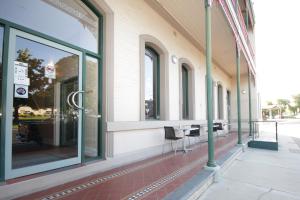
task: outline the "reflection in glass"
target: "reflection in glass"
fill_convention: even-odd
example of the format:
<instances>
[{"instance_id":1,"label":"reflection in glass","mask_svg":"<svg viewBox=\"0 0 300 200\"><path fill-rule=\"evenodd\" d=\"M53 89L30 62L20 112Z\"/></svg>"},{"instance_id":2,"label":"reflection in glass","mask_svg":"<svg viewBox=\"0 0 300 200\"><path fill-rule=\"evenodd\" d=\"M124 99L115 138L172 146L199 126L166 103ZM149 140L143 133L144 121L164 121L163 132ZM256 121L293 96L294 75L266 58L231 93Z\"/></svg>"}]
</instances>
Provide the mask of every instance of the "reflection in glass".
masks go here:
<instances>
[{"instance_id":1,"label":"reflection in glass","mask_svg":"<svg viewBox=\"0 0 300 200\"><path fill-rule=\"evenodd\" d=\"M98 72L98 60L87 56L86 59L86 80L85 105L85 157L88 158L97 157L98 155L98 119L99 121L98 112L99 109L98 104L98 83L99 79Z\"/></svg>"},{"instance_id":2,"label":"reflection in glass","mask_svg":"<svg viewBox=\"0 0 300 200\"><path fill-rule=\"evenodd\" d=\"M80 0L5 0L0 0L0 17L7 20L27 27L75 45L97 53L98 51L98 40L99 18Z\"/></svg>"},{"instance_id":3,"label":"reflection in glass","mask_svg":"<svg viewBox=\"0 0 300 200\"><path fill-rule=\"evenodd\" d=\"M16 37L16 44L15 60L28 66L28 76L30 85L28 87L28 97L20 98L14 91L13 110L12 155L12 167L13 169L65 159L77 157L78 153L78 115L76 111L66 103L66 99L69 93L78 90L78 80L79 58L77 55L44 45L21 37ZM55 73L49 73L51 70ZM18 85L14 84L15 88Z\"/></svg>"},{"instance_id":4,"label":"reflection in glass","mask_svg":"<svg viewBox=\"0 0 300 200\"><path fill-rule=\"evenodd\" d=\"M2 59L3 47L3 40L4 28L0 26L0 102L1 104L2 94L2 61L3 57Z\"/></svg>"},{"instance_id":5,"label":"reflection in glass","mask_svg":"<svg viewBox=\"0 0 300 200\"><path fill-rule=\"evenodd\" d=\"M188 97L189 99L188 94L188 70L186 66L182 65L182 102L183 100L182 105L182 115L183 119L188 119L189 117L189 111L188 100L189 102Z\"/></svg>"},{"instance_id":6,"label":"reflection in glass","mask_svg":"<svg viewBox=\"0 0 300 200\"><path fill-rule=\"evenodd\" d=\"M153 50L149 48L146 48L145 55L145 119L155 119L158 117L157 108L157 82L158 78L157 76L158 66L157 61L158 63L158 57L157 53Z\"/></svg>"},{"instance_id":7,"label":"reflection in glass","mask_svg":"<svg viewBox=\"0 0 300 200\"><path fill-rule=\"evenodd\" d=\"M218 88L217 86L218 92L218 119L223 119L223 89L222 85L218 84Z\"/></svg>"}]
</instances>

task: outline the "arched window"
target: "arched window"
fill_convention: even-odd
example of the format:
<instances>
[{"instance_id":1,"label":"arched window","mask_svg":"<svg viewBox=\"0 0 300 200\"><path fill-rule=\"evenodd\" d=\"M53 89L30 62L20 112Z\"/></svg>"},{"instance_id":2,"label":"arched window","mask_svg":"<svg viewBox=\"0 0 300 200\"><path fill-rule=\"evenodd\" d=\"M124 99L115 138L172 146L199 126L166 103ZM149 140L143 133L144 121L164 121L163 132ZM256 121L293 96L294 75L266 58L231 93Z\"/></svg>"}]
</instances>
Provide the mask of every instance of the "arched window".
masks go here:
<instances>
[{"instance_id":1,"label":"arched window","mask_svg":"<svg viewBox=\"0 0 300 200\"><path fill-rule=\"evenodd\" d=\"M141 86L140 97L140 120L169 120L169 81L164 77L167 77L169 72L169 54L165 46L156 38L150 35L144 34L140 36L140 55L141 77L140 82Z\"/></svg>"},{"instance_id":2,"label":"arched window","mask_svg":"<svg viewBox=\"0 0 300 200\"><path fill-rule=\"evenodd\" d=\"M180 95L179 104L179 110L180 110L179 114L179 118L181 119L188 120L195 119L195 93L194 95L195 87L195 79L194 68L192 64L188 59L184 58L180 58L179 61L179 91L179 97Z\"/></svg>"},{"instance_id":3,"label":"arched window","mask_svg":"<svg viewBox=\"0 0 300 200\"><path fill-rule=\"evenodd\" d=\"M186 64L182 64L181 69L181 89L182 99L181 97L182 103L181 107L182 111L182 119L189 119L190 115L189 108L189 70Z\"/></svg>"},{"instance_id":4,"label":"arched window","mask_svg":"<svg viewBox=\"0 0 300 200\"><path fill-rule=\"evenodd\" d=\"M159 119L160 107L159 101L160 97L159 98L160 77L159 58L159 54L152 48L148 46L146 46L145 51L145 85L144 83L145 87L144 89L145 93L145 118L146 120L153 119Z\"/></svg>"},{"instance_id":5,"label":"arched window","mask_svg":"<svg viewBox=\"0 0 300 200\"><path fill-rule=\"evenodd\" d=\"M218 105L218 119L222 119L224 118L223 107L223 88L221 84L218 84L217 88L218 102L217 107Z\"/></svg>"}]
</instances>

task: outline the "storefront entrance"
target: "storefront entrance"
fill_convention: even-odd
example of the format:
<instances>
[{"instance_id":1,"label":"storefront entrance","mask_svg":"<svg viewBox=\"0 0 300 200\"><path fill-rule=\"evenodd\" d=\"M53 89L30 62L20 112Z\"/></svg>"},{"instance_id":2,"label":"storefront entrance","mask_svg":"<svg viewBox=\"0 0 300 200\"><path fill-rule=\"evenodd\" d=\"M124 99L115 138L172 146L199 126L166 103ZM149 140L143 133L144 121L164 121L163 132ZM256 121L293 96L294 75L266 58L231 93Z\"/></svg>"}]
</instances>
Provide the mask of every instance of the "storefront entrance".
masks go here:
<instances>
[{"instance_id":1,"label":"storefront entrance","mask_svg":"<svg viewBox=\"0 0 300 200\"><path fill-rule=\"evenodd\" d=\"M1 115L0 160L0 181L50 170L81 163L89 160L103 158L101 126L102 70L101 60L102 46L99 31L102 26L101 15L97 12L93 12L89 9L92 5L79 0L62 2L58 1L30 1L26 2L14 0L4 3L0 10L0 73L1 77L0 88L5 89L1 93ZM37 15L36 10L43 10L42 15ZM25 17L31 15L31 20Z\"/></svg>"},{"instance_id":2,"label":"storefront entrance","mask_svg":"<svg viewBox=\"0 0 300 200\"><path fill-rule=\"evenodd\" d=\"M6 177L11 178L74 164L81 162L81 142L82 108L82 70L82 53L75 50L44 39L12 28L10 32L8 63L7 80L7 109L12 111L12 115L5 115L7 136L6 139L6 148L7 156L5 161L6 165Z\"/></svg>"}]
</instances>

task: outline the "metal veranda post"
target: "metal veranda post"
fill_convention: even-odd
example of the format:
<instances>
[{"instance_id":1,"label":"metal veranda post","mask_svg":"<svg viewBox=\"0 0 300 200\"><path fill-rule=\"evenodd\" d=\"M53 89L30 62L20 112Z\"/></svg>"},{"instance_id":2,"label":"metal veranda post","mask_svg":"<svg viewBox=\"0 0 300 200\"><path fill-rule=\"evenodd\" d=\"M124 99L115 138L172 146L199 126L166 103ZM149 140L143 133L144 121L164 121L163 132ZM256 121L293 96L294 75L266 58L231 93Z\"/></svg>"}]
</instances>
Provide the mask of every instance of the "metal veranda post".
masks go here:
<instances>
[{"instance_id":1,"label":"metal veranda post","mask_svg":"<svg viewBox=\"0 0 300 200\"><path fill-rule=\"evenodd\" d=\"M237 90L237 105L238 129L238 144L242 144L241 126L241 113L240 96L240 50L238 38L236 38L236 72ZM236 15L238 15L238 12L239 4L238 0L236 0L235 3L235 7Z\"/></svg>"},{"instance_id":2,"label":"metal veranda post","mask_svg":"<svg viewBox=\"0 0 300 200\"><path fill-rule=\"evenodd\" d=\"M211 14L212 0L205 0L205 17L206 37L206 70L207 80L206 78L207 84L207 114L208 118L207 122L208 130L208 159L207 166L210 167L216 167L216 164L214 156L214 144L213 131L212 100L212 87L211 66L212 59L211 50Z\"/></svg>"},{"instance_id":3,"label":"metal veranda post","mask_svg":"<svg viewBox=\"0 0 300 200\"><path fill-rule=\"evenodd\" d=\"M253 135L252 134L252 122L251 124L252 118L252 108L251 93L251 72L249 68L248 69L248 89L249 95L248 93L249 97L249 136Z\"/></svg>"},{"instance_id":4,"label":"metal veranda post","mask_svg":"<svg viewBox=\"0 0 300 200\"><path fill-rule=\"evenodd\" d=\"M237 92L237 108L238 132L238 144L242 144L241 121L241 112L240 95L240 50L237 41L236 48L236 70Z\"/></svg>"}]
</instances>

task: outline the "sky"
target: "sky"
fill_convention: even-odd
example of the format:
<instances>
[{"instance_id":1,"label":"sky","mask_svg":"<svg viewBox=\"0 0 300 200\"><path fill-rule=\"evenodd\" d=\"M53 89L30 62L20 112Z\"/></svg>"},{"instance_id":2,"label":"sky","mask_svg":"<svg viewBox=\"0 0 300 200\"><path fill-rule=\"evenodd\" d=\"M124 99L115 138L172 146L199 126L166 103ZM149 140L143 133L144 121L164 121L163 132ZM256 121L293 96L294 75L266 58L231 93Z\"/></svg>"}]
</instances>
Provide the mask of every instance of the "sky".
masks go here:
<instances>
[{"instance_id":1,"label":"sky","mask_svg":"<svg viewBox=\"0 0 300 200\"><path fill-rule=\"evenodd\" d=\"M256 66L258 74L259 87L263 105L268 100L274 101L279 98L287 98L291 99L292 95L300 93L300 53L299 49L300 45L300 0L254 0L254 7L256 23L255 29L256 45Z\"/></svg>"}]
</instances>

